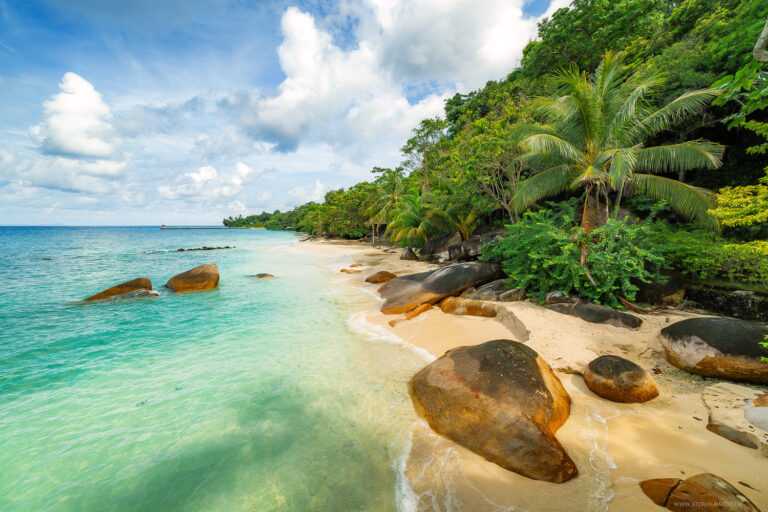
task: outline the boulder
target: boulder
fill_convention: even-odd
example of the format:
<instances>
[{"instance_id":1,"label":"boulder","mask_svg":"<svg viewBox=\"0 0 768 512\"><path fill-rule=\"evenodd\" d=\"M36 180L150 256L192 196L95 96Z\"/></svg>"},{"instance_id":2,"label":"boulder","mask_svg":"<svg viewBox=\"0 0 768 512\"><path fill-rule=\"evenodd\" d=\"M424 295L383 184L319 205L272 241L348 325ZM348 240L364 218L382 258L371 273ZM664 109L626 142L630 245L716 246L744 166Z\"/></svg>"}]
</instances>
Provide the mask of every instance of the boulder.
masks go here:
<instances>
[{"instance_id":1,"label":"boulder","mask_svg":"<svg viewBox=\"0 0 768 512\"><path fill-rule=\"evenodd\" d=\"M361 273L362 271L358 269L350 269L344 268L339 270L341 271L339 272L350 274L354 274Z\"/></svg>"},{"instance_id":2,"label":"boulder","mask_svg":"<svg viewBox=\"0 0 768 512\"><path fill-rule=\"evenodd\" d=\"M459 315L464 315L486 317L495 317L497 313L496 309L492 306L481 300L474 300L457 297L447 297L439 303L440 309L445 313Z\"/></svg>"},{"instance_id":3,"label":"boulder","mask_svg":"<svg viewBox=\"0 0 768 512\"><path fill-rule=\"evenodd\" d=\"M418 258L416 254L412 248L411 247L407 247L405 248L404 248L401 254L400 259L403 260L413 261L418 260Z\"/></svg>"},{"instance_id":4,"label":"boulder","mask_svg":"<svg viewBox=\"0 0 768 512\"><path fill-rule=\"evenodd\" d=\"M503 302L512 302L521 301L525 299L526 295L525 289L521 288L515 288L506 291L499 295L498 301Z\"/></svg>"},{"instance_id":5,"label":"boulder","mask_svg":"<svg viewBox=\"0 0 768 512\"><path fill-rule=\"evenodd\" d=\"M768 403L760 397L760 392L748 387L732 383L720 383L707 387L701 394L709 413L707 429L712 432L733 442L746 447L756 449L764 456L768 456Z\"/></svg>"},{"instance_id":6,"label":"boulder","mask_svg":"<svg viewBox=\"0 0 768 512\"><path fill-rule=\"evenodd\" d=\"M573 461L555 437L555 433L567 420L570 410L570 398L560 381L543 359L530 347L512 340L494 340L478 345L452 349L414 375L409 384L409 391L417 414L429 424L433 430L506 469L533 479L559 483L565 482L577 476L578 471Z\"/></svg>"},{"instance_id":7,"label":"boulder","mask_svg":"<svg viewBox=\"0 0 768 512\"><path fill-rule=\"evenodd\" d=\"M636 299L637 301L659 306L675 306L680 303L685 296L685 281L681 272L674 270L663 270L660 274L663 279L654 282L646 283L639 281L632 281L638 288Z\"/></svg>"},{"instance_id":8,"label":"boulder","mask_svg":"<svg viewBox=\"0 0 768 512\"><path fill-rule=\"evenodd\" d=\"M393 327L399 323L405 321L410 320L433 308L432 304L423 304L408 312L401 318L396 319L389 321L389 325Z\"/></svg>"},{"instance_id":9,"label":"boulder","mask_svg":"<svg viewBox=\"0 0 768 512\"><path fill-rule=\"evenodd\" d=\"M560 313L575 316L592 323L606 324L624 328L635 329L639 328L642 323L641 319L633 315L615 310L600 305L589 303L579 302L574 304L562 303L551 304L547 309Z\"/></svg>"},{"instance_id":10,"label":"boulder","mask_svg":"<svg viewBox=\"0 0 768 512\"><path fill-rule=\"evenodd\" d=\"M355 263L350 265L351 268L361 267L364 265L361 263Z\"/></svg>"},{"instance_id":11,"label":"boulder","mask_svg":"<svg viewBox=\"0 0 768 512\"><path fill-rule=\"evenodd\" d=\"M145 277L141 277L111 287L103 291L89 297L83 300L89 301L94 300L100 300L123 295L142 290L152 290L151 280Z\"/></svg>"},{"instance_id":12,"label":"boulder","mask_svg":"<svg viewBox=\"0 0 768 512\"><path fill-rule=\"evenodd\" d=\"M703 309L727 316L752 321L768 322L768 294L745 290L732 290L702 285L689 285L686 290L686 296Z\"/></svg>"},{"instance_id":13,"label":"boulder","mask_svg":"<svg viewBox=\"0 0 768 512\"><path fill-rule=\"evenodd\" d=\"M590 362L584 372L583 377L587 386L591 390L598 395L611 401L623 403L642 403L657 397L659 393L654 379L648 372L633 362L615 355L603 355Z\"/></svg>"},{"instance_id":14,"label":"boulder","mask_svg":"<svg viewBox=\"0 0 768 512\"><path fill-rule=\"evenodd\" d=\"M579 299L568 295L561 291L554 291L548 292L545 296L544 303L548 305L550 304L565 303L569 304L579 302Z\"/></svg>"},{"instance_id":15,"label":"boulder","mask_svg":"<svg viewBox=\"0 0 768 512\"><path fill-rule=\"evenodd\" d=\"M686 371L700 375L761 383L768 383L768 366L760 357L768 357L768 349L761 345L768 333L768 328L761 324L735 319L711 318L693 318L680 321L662 329L659 336L668 361L675 366Z\"/></svg>"},{"instance_id":16,"label":"boulder","mask_svg":"<svg viewBox=\"0 0 768 512\"><path fill-rule=\"evenodd\" d=\"M208 263L199 266L177 275L173 277L166 283L166 287L177 293L183 293L215 289L218 285L219 281L219 274L216 264Z\"/></svg>"},{"instance_id":17,"label":"boulder","mask_svg":"<svg viewBox=\"0 0 768 512\"><path fill-rule=\"evenodd\" d=\"M477 300L494 301L498 300L500 294L507 290L507 286L505 283L505 279L498 279L479 287L472 293L466 296L467 299Z\"/></svg>"},{"instance_id":18,"label":"boulder","mask_svg":"<svg viewBox=\"0 0 768 512\"><path fill-rule=\"evenodd\" d=\"M420 248L419 254L422 258L429 259L434 258L443 253L447 252L449 247L461 243L461 234L457 233L449 233L434 237L427 241L421 249Z\"/></svg>"},{"instance_id":19,"label":"boulder","mask_svg":"<svg viewBox=\"0 0 768 512\"><path fill-rule=\"evenodd\" d=\"M702 473L683 480L675 478L668 478L647 480L640 483L641 488L648 497L658 505L677 512L688 512L692 510L704 512L719 512L723 511L736 512L759 512L759 510L748 498L726 481L715 475L708 473Z\"/></svg>"},{"instance_id":20,"label":"boulder","mask_svg":"<svg viewBox=\"0 0 768 512\"><path fill-rule=\"evenodd\" d=\"M385 283L397 277L396 275L390 272L386 271L379 271L374 273L367 277L365 281L368 283L375 284Z\"/></svg>"},{"instance_id":21,"label":"boulder","mask_svg":"<svg viewBox=\"0 0 768 512\"><path fill-rule=\"evenodd\" d=\"M499 267L494 264L483 262L473 262L469 263L458 263L442 267L436 270L397 277L384 284L378 291L385 301L380 310L386 314L397 314L406 312L423 303L435 304L446 297L457 295L467 288L484 284L494 280L499 274Z\"/></svg>"},{"instance_id":22,"label":"boulder","mask_svg":"<svg viewBox=\"0 0 768 512\"><path fill-rule=\"evenodd\" d=\"M472 237L469 239L448 247L448 260L464 261L476 259L480 256L482 247L498 238L500 234L504 233L504 230L494 232Z\"/></svg>"}]
</instances>

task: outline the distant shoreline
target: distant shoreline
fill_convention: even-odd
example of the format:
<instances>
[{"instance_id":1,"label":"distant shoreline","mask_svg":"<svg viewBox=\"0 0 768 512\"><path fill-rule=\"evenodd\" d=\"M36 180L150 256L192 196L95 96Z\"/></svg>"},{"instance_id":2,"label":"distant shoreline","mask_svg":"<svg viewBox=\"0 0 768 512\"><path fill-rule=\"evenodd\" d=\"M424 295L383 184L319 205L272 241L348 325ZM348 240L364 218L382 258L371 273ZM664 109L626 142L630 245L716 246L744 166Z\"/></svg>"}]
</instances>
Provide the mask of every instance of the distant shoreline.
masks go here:
<instances>
[{"instance_id":1,"label":"distant shoreline","mask_svg":"<svg viewBox=\"0 0 768 512\"><path fill-rule=\"evenodd\" d=\"M163 230L193 230L197 229L216 230L239 229L267 229L262 227L202 227L173 227L161 226L160 229Z\"/></svg>"}]
</instances>

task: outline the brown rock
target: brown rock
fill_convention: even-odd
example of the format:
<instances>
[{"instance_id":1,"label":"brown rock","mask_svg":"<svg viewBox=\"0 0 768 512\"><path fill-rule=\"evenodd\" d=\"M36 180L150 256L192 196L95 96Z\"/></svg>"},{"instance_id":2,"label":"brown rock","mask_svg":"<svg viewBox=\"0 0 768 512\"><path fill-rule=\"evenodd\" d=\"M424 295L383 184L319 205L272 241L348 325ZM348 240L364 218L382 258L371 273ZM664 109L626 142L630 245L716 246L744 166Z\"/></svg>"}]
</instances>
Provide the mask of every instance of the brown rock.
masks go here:
<instances>
[{"instance_id":1,"label":"brown rock","mask_svg":"<svg viewBox=\"0 0 768 512\"><path fill-rule=\"evenodd\" d=\"M595 304L582 302L575 303L556 303L548 306L547 309L560 313L575 316L587 322L604 324L631 329L638 329L642 323L641 319L633 315Z\"/></svg>"},{"instance_id":2,"label":"brown rock","mask_svg":"<svg viewBox=\"0 0 768 512\"><path fill-rule=\"evenodd\" d=\"M496 309L492 306L481 300L474 300L457 297L448 297L439 303L440 309L445 313L460 315L465 315L485 317L495 317L497 313Z\"/></svg>"},{"instance_id":3,"label":"brown rock","mask_svg":"<svg viewBox=\"0 0 768 512\"><path fill-rule=\"evenodd\" d=\"M446 297L459 294L467 288L484 284L493 280L499 275L498 265L482 262L452 264L432 271L402 276L393 279L383 285L378 291L385 301L380 310L386 314L397 314L406 312L421 304L427 303L434 304Z\"/></svg>"},{"instance_id":4,"label":"brown rock","mask_svg":"<svg viewBox=\"0 0 768 512\"><path fill-rule=\"evenodd\" d=\"M350 274L355 274L363 272L361 270L353 269L348 269L344 268L346 269L341 269L340 272Z\"/></svg>"},{"instance_id":5,"label":"brown rock","mask_svg":"<svg viewBox=\"0 0 768 512\"><path fill-rule=\"evenodd\" d=\"M748 448L757 449L763 456L768 456L768 407L761 407L757 404L759 400L759 392L752 388L729 382L720 382L705 388L701 395L709 413L707 430Z\"/></svg>"},{"instance_id":6,"label":"brown rock","mask_svg":"<svg viewBox=\"0 0 768 512\"><path fill-rule=\"evenodd\" d=\"M427 311L431 310L434 307L430 304L423 304L405 314L403 318L396 319L389 321L389 325L393 327L399 323L405 321L412 319Z\"/></svg>"},{"instance_id":7,"label":"brown rock","mask_svg":"<svg viewBox=\"0 0 768 512\"><path fill-rule=\"evenodd\" d=\"M693 510L704 512L759 512L758 508L742 493L720 477L709 473L702 473L683 480L671 478L648 480L640 483L642 490L657 504L675 512L689 512Z\"/></svg>"},{"instance_id":8,"label":"brown rock","mask_svg":"<svg viewBox=\"0 0 768 512\"><path fill-rule=\"evenodd\" d=\"M366 282L374 284L385 283L397 277L396 275L390 272L386 271L378 271L371 275L366 278Z\"/></svg>"},{"instance_id":9,"label":"brown rock","mask_svg":"<svg viewBox=\"0 0 768 512\"><path fill-rule=\"evenodd\" d=\"M586 385L596 394L611 401L623 403L642 403L657 397L659 393L654 379L648 372L633 362L615 355L605 355L597 358L589 363L583 374Z\"/></svg>"},{"instance_id":10,"label":"brown rock","mask_svg":"<svg viewBox=\"0 0 768 512\"><path fill-rule=\"evenodd\" d=\"M166 283L166 287L177 293L183 293L215 289L218 285L219 281L219 274L216 264L208 263L194 268L173 277Z\"/></svg>"},{"instance_id":11,"label":"brown rock","mask_svg":"<svg viewBox=\"0 0 768 512\"><path fill-rule=\"evenodd\" d=\"M768 349L760 345L768 333L768 329L762 324L728 318L691 318L673 324L662 329L659 336L668 361L675 366L686 371L700 375L761 383L768 383L768 365L760 357L768 357Z\"/></svg>"},{"instance_id":12,"label":"brown rock","mask_svg":"<svg viewBox=\"0 0 768 512\"><path fill-rule=\"evenodd\" d=\"M353 263L355 264L351 264L350 267L354 268L355 267L359 267L364 266L360 263Z\"/></svg>"},{"instance_id":13,"label":"brown rock","mask_svg":"<svg viewBox=\"0 0 768 512\"><path fill-rule=\"evenodd\" d=\"M138 278L116 285L85 299L87 301L96 300L100 300L112 297L123 295L140 290L152 290L152 285L150 279L145 277Z\"/></svg>"},{"instance_id":14,"label":"brown rock","mask_svg":"<svg viewBox=\"0 0 768 512\"><path fill-rule=\"evenodd\" d=\"M576 466L555 437L555 432L566 422L570 409L570 398L556 375L535 351L523 344L509 340L496 340L477 345L452 349L417 373L410 381L409 390L417 414L426 420L435 431L508 470L516 472L529 478L557 483L568 481L579 474Z\"/></svg>"},{"instance_id":15,"label":"brown rock","mask_svg":"<svg viewBox=\"0 0 768 512\"><path fill-rule=\"evenodd\" d=\"M275 277L274 275L266 273L259 273L254 276L255 277L261 279L271 279Z\"/></svg>"}]
</instances>

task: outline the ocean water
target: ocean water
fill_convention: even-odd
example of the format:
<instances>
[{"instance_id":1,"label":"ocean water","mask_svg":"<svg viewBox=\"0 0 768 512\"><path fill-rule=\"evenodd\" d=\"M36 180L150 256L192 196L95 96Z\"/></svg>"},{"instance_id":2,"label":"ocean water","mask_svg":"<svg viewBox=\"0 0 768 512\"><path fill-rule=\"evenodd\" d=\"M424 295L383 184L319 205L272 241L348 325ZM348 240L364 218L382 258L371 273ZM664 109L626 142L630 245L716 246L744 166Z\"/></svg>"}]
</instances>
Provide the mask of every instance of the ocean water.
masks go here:
<instances>
[{"instance_id":1,"label":"ocean water","mask_svg":"<svg viewBox=\"0 0 768 512\"><path fill-rule=\"evenodd\" d=\"M424 362L400 345L378 341L348 320L368 295L339 285L338 260L294 249L295 234L257 230L162 230L155 228L0 227L0 265L5 279L0 291L0 511L271 511L275 510L392 511L405 508L400 463L414 417L405 387L408 379ZM172 295L162 286L170 276L206 262L218 263L221 280L217 291ZM149 277L160 297L84 302L79 300L117 283L141 276ZM205 246L236 246L226 250L183 252L174 250ZM250 277L261 271L278 276L270 281Z\"/></svg>"}]
</instances>

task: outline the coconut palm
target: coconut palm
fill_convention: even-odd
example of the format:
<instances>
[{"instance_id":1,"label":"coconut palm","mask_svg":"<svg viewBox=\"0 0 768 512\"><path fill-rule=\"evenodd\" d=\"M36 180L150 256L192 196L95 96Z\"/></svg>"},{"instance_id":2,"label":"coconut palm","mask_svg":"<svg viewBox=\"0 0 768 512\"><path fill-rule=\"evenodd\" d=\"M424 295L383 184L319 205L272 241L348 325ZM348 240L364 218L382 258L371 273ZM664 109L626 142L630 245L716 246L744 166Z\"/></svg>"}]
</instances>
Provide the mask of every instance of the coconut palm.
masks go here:
<instances>
[{"instance_id":1,"label":"coconut palm","mask_svg":"<svg viewBox=\"0 0 768 512\"><path fill-rule=\"evenodd\" d=\"M419 241L427 241L434 228L433 219L429 212L435 207L430 193L420 194L418 190L412 189L401 196L392 213L392 219L387 228L390 240L394 242L408 241L412 243L419 243Z\"/></svg>"},{"instance_id":2,"label":"coconut palm","mask_svg":"<svg viewBox=\"0 0 768 512\"><path fill-rule=\"evenodd\" d=\"M660 108L653 105L651 98L664 79L642 70L628 76L623 72L620 56L608 52L596 71L589 75L573 67L556 75L555 79L558 89L556 97L536 99L534 107L541 124L520 125L516 128L525 134L522 142L525 153L520 159L537 173L521 183L513 199L513 206L518 214L540 200L573 189L585 188L585 206L581 224L588 229L596 223L607 219L610 206L609 193L617 192L617 206L623 194L640 194L666 201L680 215L706 224L717 230L717 220L707 212L713 207L713 195L711 191L686 184L657 174L672 173L696 169L717 169L722 165L723 146L706 140L693 140L666 145L646 147L645 143L684 120L702 112L719 91L710 89L688 92Z\"/></svg>"},{"instance_id":3,"label":"coconut palm","mask_svg":"<svg viewBox=\"0 0 768 512\"><path fill-rule=\"evenodd\" d=\"M400 200L403 191L402 172L400 168L394 170L376 167L373 172L382 174L375 182L381 188L381 193L375 202L367 209L365 213L373 227L374 238L378 235L379 229L382 224L386 225Z\"/></svg>"}]
</instances>

